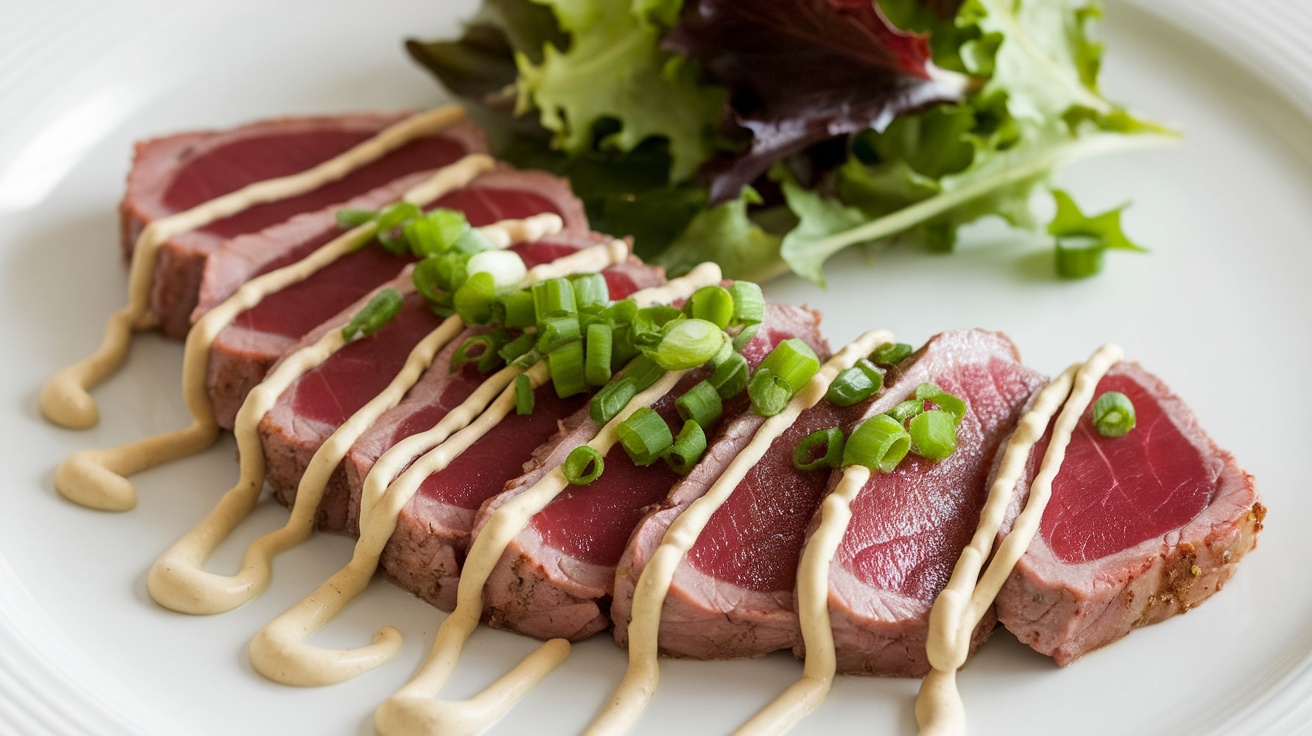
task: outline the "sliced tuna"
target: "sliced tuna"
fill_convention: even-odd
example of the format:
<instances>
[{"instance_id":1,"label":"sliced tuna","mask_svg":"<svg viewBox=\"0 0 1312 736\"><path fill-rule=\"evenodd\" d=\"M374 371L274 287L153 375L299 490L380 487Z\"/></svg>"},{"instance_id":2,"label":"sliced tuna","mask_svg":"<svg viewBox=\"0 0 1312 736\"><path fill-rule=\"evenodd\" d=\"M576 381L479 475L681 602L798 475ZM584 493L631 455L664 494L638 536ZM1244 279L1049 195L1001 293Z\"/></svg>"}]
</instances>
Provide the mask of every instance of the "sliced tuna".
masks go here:
<instances>
[{"instance_id":1,"label":"sliced tuna","mask_svg":"<svg viewBox=\"0 0 1312 736\"><path fill-rule=\"evenodd\" d=\"M301 172L351 148L405 117L399 114L359 114L353 115L283 118L253 123L223 131L183 133L138 143L120 210L124 251L129 256L142 229L153 220L188 209L251 183ZM338 180L302 195L254 207L170 239L160 248L150 305L166 335L181 338L189 330L207 256L233 237L265 230L296 215L352 199L408 174L437 169L471 152L485 152L487 147L480 131L466 121L436 135L419 138Z\"/></svg>"},{"instance_id":2,"label":"sliced tuna","mask_svg":"<svg viewBox=\"0 0 1312 736\"><path fill-rule=\"evenodd\" d=\"M1137 417L1136 427L1121 438L1102 438L1092 426L1089 407L1073 435L1036 536L997 598L998 619L1020 639L1062 666L1141 627L1187 611L1215 593L1232 576L1241 557L1255 546L1265 513L1251 476L1209 438L1187 406L1158 379L1133 363L1116 364L1098 384L1095 396L1114 390L1131 397ZM1046 435L1034 448L1017 492L1025 496L1049 442ZM1001 532L1008 532L1019 508L1019 495Z\"/></svg>"},{"instance_id":3,"label":"sliced tuna","mask_svg":"<svg viewBox=\"0 0 1312 736\"><path fill-rule=\"evenodd\" d=\"M1028 398L1045 382L1041 376L1020 364L1014 345L1002 334L979 331L956 331L936 335L904 365L894 384L864 408L861 419L885 412L914 394L917 385L929 381L965 401L969 408L957 429L957 451L937 463L910 453L893 473L876 473L852 502L851 521L831 562L829 606L839 673L893 676L922 676L930 670L925 651L929 613L936 596L946 585L958 557L974 533L988 489L986 481L997 449L1016 423ZM976 628L972 649L984 641L995 623L991 614ZM835 471L830 483L835 485L842 471Z\"/></svg>"}]
</instances>

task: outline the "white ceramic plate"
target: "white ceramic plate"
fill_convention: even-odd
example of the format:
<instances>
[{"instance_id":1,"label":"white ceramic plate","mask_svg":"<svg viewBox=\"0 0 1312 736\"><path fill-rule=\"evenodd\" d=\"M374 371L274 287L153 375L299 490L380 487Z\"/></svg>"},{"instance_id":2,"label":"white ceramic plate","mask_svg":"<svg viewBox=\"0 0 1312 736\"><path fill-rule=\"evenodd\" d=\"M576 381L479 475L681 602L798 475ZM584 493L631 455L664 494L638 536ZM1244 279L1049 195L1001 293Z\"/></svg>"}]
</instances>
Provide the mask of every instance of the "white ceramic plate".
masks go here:
<instances>
[{"instance_id":1,"label":"white ceramic plate","mask_svg":"<svg viewBox=\"0 0 1312 736\"><path fill-rule=\"evenodd\" d=\"M68 451L133 439L185 423L177 388L180 346L150 337L140 340L128 367L99 391L105 420L88 433L61 431L39 420L34 394L46 376L96 345L104 315L121 304L125 277L118 253L114 210L134 138L287 113L420 106L437 101L437 90L398 48L403 35L450 35L473 4L406 0L369 4L239 1L178 3L167 0L19 2L7 7L0 40L0 309L10 342L2 366L6 511L0 514L0 734L369 734L372 709L414 672L442 615L382 582L318 639L346 646L365 642L383 623L401 627L408 645L392 665L338 687L304 690L273 685L252 672L244 652L250 634L318 584L350 556L347 540L322 537L278 560L273 590L240 611L197 619L162 611L144 593L144 570L236 479L232 445L139 477L140 505L129 514L107 515L71 506L52 491L52 469ZM1114 254L1100 279L1062 284L1049 277L1044 243L982 227L950 258L907 252L844 255L831 264L828 292L789 279L770 286L773 297L820 306L834 342L879 323L915 343L944 328L977 326L1007 331L1032 365L1053 373L1108 340L1117 341L1188 399L1217 440L1257 476L1271 513L1260 546L1222 593L1195 612L1140 632L1061 671L999 632L961 677L974 734L1292 734L1312 723L1312 591L1303 568L1312 556L1312 535L1293 527L1312 516L1302 470L1312 248L1312 55L1307 50L1312 10L1300 0L1259 4L1140 0L1111 7L1104 89L1188 133L1178 147L1082 164L1061 177L1091 210L1135 200L1126 217L1130 233L1153 249L1150 255ZM799 665L782 655L751 663L669 662L641 732L727 733L799 674ZM603 637L587 642L493 732L572 733L586 724L624 669L625 657ZM913 681L847 679L799 731L913 733ZM514 635L480 630L446 696L467 696L495 678L532 646ZM281 523L285 511L266 502L214 565L232 567L244 542Z\"/></svg>"}]
</instances>

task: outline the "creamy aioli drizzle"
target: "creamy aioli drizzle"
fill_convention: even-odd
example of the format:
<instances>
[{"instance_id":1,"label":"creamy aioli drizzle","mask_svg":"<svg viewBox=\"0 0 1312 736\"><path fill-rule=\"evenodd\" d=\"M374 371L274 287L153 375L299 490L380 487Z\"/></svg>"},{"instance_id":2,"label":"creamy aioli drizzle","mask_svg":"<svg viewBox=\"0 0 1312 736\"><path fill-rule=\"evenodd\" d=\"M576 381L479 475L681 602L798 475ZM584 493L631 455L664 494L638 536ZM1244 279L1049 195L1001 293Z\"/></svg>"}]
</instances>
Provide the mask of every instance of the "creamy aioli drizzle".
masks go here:
<instances>
[{"instance_id":1,"label":"creamy aioli drizzle","mask_svg":"<svg viewBox=\"0 0 1312 736\"><path fill-rule=\"evenodd\" d=\"M361 497L360 536L350 563L319 588L261 630L251 644L252 663L261 674L276 681L300 686L338 683L381 665L395 655L401 637L392 626L381 629L372 645L344 651L323 648L303 643L307 637L321 628L367 587L383 550L394 531L400 513L428 476L440 471L515 409L515 394L510 384L521 371L510 365L484 381L474 393L430 430L408 437L385 452L366 476ZM687 295L700 286L717 283L721 277L719 266L705 265L662 286L638 291L631 297L640 304L670 301ZM540 361L526 371L535 390L550 378L545 362ZM557 267L558 274L586 270L577 262ZM628 250L613 250L612 261L620 262ZM538 271L536 281L555 276L551 271ZM498 682L497 691L518 686L508 682ZM486 691L480 704L493 696Z\"/></svg>"},{"instance_id":2,"label":"creamy aioli drizzle","mask_svg":"<svg viewBox=\"0 0 1312 736\"><path fill-rule=\"evenodd\" d=\"M233 296L204 315L189 331L184 348L183 391L186 404L192 416L192 425L185 429L158 435L114 448L86 450L69 455L56 471L55 486L60 493L76 503L101 510L124 511L135 507L136 495L128 476L175 459L199 452L214 442L219 431L206 387L209 357L213 343L219 332L241 313L257 304L268 295L301 281L355 249L373 236L376 226L371 223L353 229L317 249L300 261L262 275L244 284ZM481 154L472 154L444 168L406 194L405 199L416 204L426 204L453 190L463 187L480 174L492 170L495 160Z\"/></svg>"},{"instance_id":3,"label":"creamy aioli drizzle","mask_svg":"<svg viewBox=\"0 0 1312 736\"><path fill-rule=\"evenodd\" d=\"M396 405L432 362L435 355L465 327L460 318L449 318L423 338L412 350L400 372L383 391L354 414L317 449L299 483L287 525L256 540L247 549L240 572L233 576L215 575L200 568L257 503L264 480L263 454L256 431L258 424L290 383L319 365L344 344L340 339L325 345L326 338L293 354L301 370L285 382L264 381L252 391L238 413L234 431L239 443L242 480L223 497L213 511L161 556L148 575L148 591L157 602L175 611L194 614L212 614L231 610L251 600L268 585L273 556L311 536L315 515L329 477L358 438L386 411ZM526 219L502 221L478 230L503 249L519 242L534 241L563 230L563 221L552 213ZM341 336L340 324L329 332Z\"/></svg>"},{"instance_id":4,"label":"creamy aioli drizzle","mask_svg":"<svg viewBox=\"0 0 1312 736\"><path fill-rule=\"evenodd\" d=\"M257 182L182 212L158 219L146 226L135 243L129 274L128 304L107 319L102 345L92 355L59 371L42 388L39 399L40 410L53 423L70 428L87 428L95 425L99 417L97 406L88 391L115 371L126 359L132 332L154 326L149 303L156 261L160 247L172 237L199 228L257 205L300 195L342 178L352 171L376 160L414 139L441 131L463 120L466 112L458 105L451 105L411 116L341 154L297 174Z\"/></svg>"},{"instance_id":5,"label":"creamy aioli drizzle","mask_svg":"<svg viewBox=\"0 0 1312 736\"><path fill-rule=\"evenodd\" d=\"M585 733L594 736L627 732L637 720L654 694L659 681L658 644L660 617L665 597L678 565L694 544L716 510L725 502L747 473L763 456L775 439L794 423L800 413L820 402L837 374L872 352L879 345L893 340L891 334L882 330L873 330L863 334L830 358L779 414L766 420L706 493L695 501L673 522L639 578L635 590L629 627L629 665L625 675L610 701Z\"/></svg>"},{"instance_id":6,"label":"creamy aioli drizzle","mask_svg":"<svg viewBox=\"0 0 1312 736\"><path fill-rule=\"evenodd\" d=\"M568 656L569 642L557 638L547 642L506 675L470 701L435 701L455 668L466 640L478 626L483 610L483 586L509 543L539 511L569 485L558 464L535 484L503 505L492 515L475 539L462 569L458 585L457 606L439 628L430 655L419 674L377 709L374 723L381 736L414 736L420 734L474 734L483 730L510 709L516 699L542 679ZM617 441L616 427L639 408L651 405L673 388L688 371L670 371L635 397L586 444L604 456Z\"/></svg>"},{"instance_id":7,"label":"creamy aioli drizzle","mask_svg":"<svg viewBox=\"0 0 1312 736\"><path fill-rule=\"evenodd\" d=\"M938 595L931 613L927 652L932 670L922 683L915 709L921 736L962 736L965 732L964 706L957 690L955 674L967 658L971 634L1035 535L1050 496L1052 481L1060 470L1071 435L1092 398L1100 378L1124 355L1120 347L1108 344L1100 348L1084 364L1073 366L1042 390L1012 435L992 486L972 542L962 552L946 588ZM1048 448L1030 486L1028 501L981 577L980 572L1007 511L1018 480L1035 443L1042 437L1050 420L1060 407Z\"/></svg>"}]
</instances>

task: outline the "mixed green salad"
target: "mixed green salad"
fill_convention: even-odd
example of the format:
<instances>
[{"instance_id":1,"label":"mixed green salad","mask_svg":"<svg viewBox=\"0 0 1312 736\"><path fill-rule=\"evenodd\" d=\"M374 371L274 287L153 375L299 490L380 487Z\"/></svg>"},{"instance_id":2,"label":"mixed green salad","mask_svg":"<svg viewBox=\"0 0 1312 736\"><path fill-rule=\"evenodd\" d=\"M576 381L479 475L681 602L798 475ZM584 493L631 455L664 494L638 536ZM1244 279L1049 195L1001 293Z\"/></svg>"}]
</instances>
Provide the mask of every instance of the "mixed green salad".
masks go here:
<instances>
[{"instance_id":1,"label":"mixed green salad","mask_svg":"<svg viewBox=\"0 0 1312 736\"><path fill-rule=\"evenodd\" d=\"M1102 97L1097 83L1102 47L1091 35L1100 8L1087 0L715 0L486 0L458 39L407 41L409 53L473 108L493 136L499 154L517 165L554 170L569 178L598 230L633 235L639 255L678 274L705 260L715 260L734 278L765 280L789 270L822 284L825 259L849 246L905 240L936 250L952 250L961 226L993 214L1020 228L1040 228L1031 203L1054 169L1073 160L1145 144L1167 132ZM1107 249L1139 249L1120 231L1119 210L1086 217L1067 193L1054 192L1058 210L1046 229L1055 236L1058 274L1074 278L1098 272Z\"/></svg>"}]
</instances>

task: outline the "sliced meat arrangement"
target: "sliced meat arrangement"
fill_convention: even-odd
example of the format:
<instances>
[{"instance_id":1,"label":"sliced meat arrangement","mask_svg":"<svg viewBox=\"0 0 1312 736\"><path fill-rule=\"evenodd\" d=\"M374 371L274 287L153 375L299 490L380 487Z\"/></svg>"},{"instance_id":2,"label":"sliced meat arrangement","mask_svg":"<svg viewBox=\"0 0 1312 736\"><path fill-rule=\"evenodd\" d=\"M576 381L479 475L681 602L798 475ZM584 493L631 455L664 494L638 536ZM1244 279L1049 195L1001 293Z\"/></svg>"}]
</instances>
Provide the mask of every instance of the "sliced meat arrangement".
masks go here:
<instances>
[{"instance_id":1,"label":"sliced meat arrangement","mask_svg":"<svg viewBox=\"0 0 1312 736\"><path fill-rule=\"evenodd\" d=\"M1045 381L1040 375L1022 365L1013 344L1001 334L979 331L939 333L905 363L894 383L866 406L858 421L887 411L913 395L918 385L929 381L966 402L968 409L957 428L957 451L942 461L930 461L911 454L891 473L875 473L852 503L851 520L831 564L829 607L839 673L896 676L923 676L929 669L925 651L929 612L937 595L947 583L959 554L972 538L988 488L986 483L996 450L1017 421L1027 400ZM983 642L994 624L989 616L975 633L974 646ZM830 483L836 483L842 471L836 471Z\"/></svg>"},{"instance_id":2,"label":"sliced meat arrangement","mask_svg":"<svg viewBox=\"0 0 1312 736\"><path fill-rule=\"evenodd\" d=\"M292 348L300 337L387 281L409 262L409 258L392 255L380 247L365 247L343 257L303 280L267 297L258 304L238 315L216 338L211 351L209 367L209 390L220 426L229 428L248 391L261 381L274 362ZM582 207L563 180L537 172L525 172L506 169L480 176L469 185L439 198L431 207L461 210L472 225L481 226L507 219L524 218L543 213L556 213L566 220L566 232L572 235L588 232Z\"/></svg>"},{"instance_id":3,"label":"sliced meat arrangement","mask_svg":"<svg viewBox=\"0 0 1312 736\"><path fill-rule=\"evenodd\" d=\"M388 285L404 293L404 304L395 317L370 337L352 342L290 385L258 426L267 466L267 480L279 500L289 505L294 501L296 487L311 458L323 442L364 404L380 393L400 370L414 346L442 322L414 290L407 269ZM476 389L484 377L471 369L452 375L449 369L452 355L467 335L456 338L437 356L422 382L412 389L404 407L424 410L422 418L411 415L407 424L412 433L432 426ZM330 481L319 509L317 524L326 531L353 533L358 529L359 487L348 485L346 468L338 468ZM512 247L529 267L553 260L599 238L588 236L562 236ZM608 275L620 294L631 293L639 284L660 279L659 272L644 266L621 265ZM331 329L347 320L368 302L368 294L302 337L296 347L310 344ZM394 410L376 426L391 426L400 412ZM442 386L436 394L429 391L434 384ZM436 404L427 403L435 396L441 396ZM393 431L392 442L402 439ZM373 441L368 435L361 442Z\"/></svg>"},{"instance_id":4,"label":"sliced meat arrangement","mask_svg":"<svg viewBox=\"0 0 1312 736\"><path fill-rule=\"evenodd\" d=\"M1068 446L1037 534L997 598L998 618L1019 639L1064 666L1085 653L1119 639L1134 629L1189 610L1219 590L1235 571L1238 561L1255 546L1265 513L1252 478L1205 433L1188 407L1157 378L1131 362L1117 363L1099 382L1095 396L1113 390L1130 397L1138 420L1134 429L1122 437L1103 437L1094 429L1088 407ZM1008 531L1049 443L1046 436L1034 448L1003 532Z\"/></svg>"},{"instance_id":5,"label":"sliced meat arrangement","mask_svg":"<svg viewBox=\"0 0 1312 736\"><path fill-rule=\"evenodd\" d=\"M675 573L663 607L658 646L667 655L709 659L754 657L785 648L804 655L794 592L801 550L819 522L817 508L842 471L799 471L792 460L797 443L815 430L838 427L850 433L861 421L892 409L929 381L966 402L953 453L939 462L910 455L891 473L875 473L851 503L851 520L831 562L828 600L839 673L919 677L929 670L925 649L930 608L976 528L996 454L1044 378L1023 366L1006 336L975 330L942 333L889 371L883 391L847 409L820 402L775 440L709 522ZM1085 421L1071 442L1038 535L997 600L998 619L1028 644L1064 664L1139 627L1187 610L1219 589L1255 542L1265 514L1250 476L1208 438L1184 404L1141 367L1123 362L1098 387L1127 394L1137 407L1139 427L1124 438L1102 438ZM614 625L615 640L626 645L635 585L674 519L705 493L763 425L744 393L727 402L703 459L681 478L662 463L639 469L621 447L607 454L601 478L560 492L511 542L487 582L485 617L490 624L538 637L581 639ZM392 381L416 344L442 322L410 283L410 258L365 246L263 300L220 331L211 352L207 384L220 425L229 428L248 393L280 358L349 320L380 288L394 287L404 295L401 310L377 332L346 345L293 383L258 425L270 487L288 505L311 458L329 436ZM434 171L486 146L481 132L464 122L418 139L316 191L247 210L171 239L161 248L151 305L167 334L176 336L252 278L298 261L339 235L336 212L344 207L374 210L396 200ZM460 572L472 541L495 511L530 487L598 431L583 394L561 399L549 383L536 390L533 412L507 415L443 469L427 477L402 512L379 562L391 579L434 606L453 609ZM147 224L260 180L301 172L356 145L403 118L398 114L276 119L224 131L181 134L139 143L121 210L125 252ZM473 327L450 341L407 395L359 438L330 479L316 517L321 530L357 534L364 481L388 448L437 424L486 380L471 363L452 368L452 356L467 338L491 328ZM582 206L564 181L548 174L495 167L429 205L462 211L475 227L550 212L562 216L564 232L514 247L529 267L608 239L589 230ZM742 353L754 367L783 338L802 338L823 358L830 352L812 310L767 303L763 326ZM604 271L612 300L664 281L663 271L632 260ZM703 377L696 371L652 407L676 430L675 398ZM1002 532L1018 511L1047 444L1034 448ZM990 612L974 632L973 647L982 643L996 623Z\"/></svg>"},{"instance_id":6,"label":"sliced meat arrangement","mask_svg":"<svg viewBox=\"0 0 1312 736\"><path fill-rule=\"evenodd\" d=\"M130 254L142 229L153 220L177 213L260 180L299 173L351 148L405 117L399 114L354 115L284 118L254 123L219 132L192 132L139 142L120 209L124 252ZM487 150L482 133L469 123L460 123L436 135L421 137L333 182L308 193L255 207L169 239L160 249L150 306L166 335L180 339L189 330L207 256L232 238L265 230L299 214L346 202L407 174L435 170L469 153Z\"/></svg>"},{"instance_id":7,"label":"sliced meat arrangement","mask_svg":"<svg viewBox=\"0 0 1312 736\"><path fill-rule=\"evenodd\" d=\"M633 529L651 507L658 506L680 478L662 462L643 468L637 467L622 448L616 445L605 457L605 474L586 486L571 486L550 502L510 544L488 581L485 594L489 624L542 638L581 639L606 629L610 622L609 607L617 569ZM567 427L539 450L525 474L508 484L506 490L484 505L475 524L474 536L497 508L533 485L547 469L560 465L572 449L588 442L600 429L584 409L565 423ZM781 340L797 337L812 345L818 354L827 355L827 344L819 332L819 315L811 310L770 303L760 330L742 352L750 364L756 366ZM675 399L705 377L701 371L690 374L653 406L676 435L681 425L674 405ZM749 406L742 396L726 407L720 424L734 424ZM706 477L699 465L690 472L690 477Z\"/></svg>"}]
</instances>

